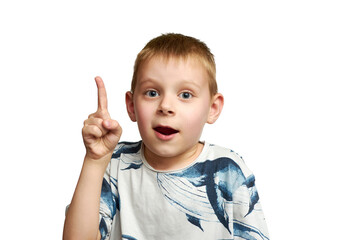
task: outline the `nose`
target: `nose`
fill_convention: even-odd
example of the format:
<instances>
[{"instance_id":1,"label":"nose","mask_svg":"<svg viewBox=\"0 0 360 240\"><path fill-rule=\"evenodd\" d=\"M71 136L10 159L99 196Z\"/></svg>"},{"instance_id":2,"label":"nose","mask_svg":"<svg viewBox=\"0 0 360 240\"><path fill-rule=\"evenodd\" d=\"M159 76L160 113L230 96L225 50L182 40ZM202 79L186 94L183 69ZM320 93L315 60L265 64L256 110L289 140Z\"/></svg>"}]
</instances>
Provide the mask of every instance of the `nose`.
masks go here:
<instances>
[{"instance_id":1,"label":"nose","mask_svg":"<svg viewBox=\"0 0 360 240\"><path fill-rule=\"evenodd\" d=\"M173 102L170 96L164 96L161 100L159 105L158 112L159 113L165 115L174 115L175 113Z\"/></svg>"}]
</instances>

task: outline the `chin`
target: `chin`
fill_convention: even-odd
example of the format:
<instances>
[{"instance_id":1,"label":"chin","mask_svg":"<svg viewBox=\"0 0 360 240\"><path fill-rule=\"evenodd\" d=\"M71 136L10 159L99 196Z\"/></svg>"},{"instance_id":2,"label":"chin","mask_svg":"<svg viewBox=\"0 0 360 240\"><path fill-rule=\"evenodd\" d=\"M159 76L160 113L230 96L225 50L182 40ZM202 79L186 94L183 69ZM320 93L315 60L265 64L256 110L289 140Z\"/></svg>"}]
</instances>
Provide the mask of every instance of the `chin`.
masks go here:
<instances>
[{"instance_id":1,"label":"chin","mask_svg":"<svg viewBox=\"0 0 360 240\"><path fill-rule=\"evenodd\" d=\"M178 144L169 144L169 142L167 143L159 143L155 141L150 141L150 145L148 142L143 142L146 148L150 154L161 158L172 158L177 156L183 152L185 150L181 148L180 149Z\"/></svg>"},{"instance_id":2,"label":"chin","mask_svg":"<svg viewBox=\"0 0 360 240\"><path fill-rule=\"evenodd\" d=\"M157 147L153 148L148 148L152 153L160 157L164 158L168 158L177 157L175 156L179 155L177 150L174 149L169 147Z\"/></svg>"}]
</instances>

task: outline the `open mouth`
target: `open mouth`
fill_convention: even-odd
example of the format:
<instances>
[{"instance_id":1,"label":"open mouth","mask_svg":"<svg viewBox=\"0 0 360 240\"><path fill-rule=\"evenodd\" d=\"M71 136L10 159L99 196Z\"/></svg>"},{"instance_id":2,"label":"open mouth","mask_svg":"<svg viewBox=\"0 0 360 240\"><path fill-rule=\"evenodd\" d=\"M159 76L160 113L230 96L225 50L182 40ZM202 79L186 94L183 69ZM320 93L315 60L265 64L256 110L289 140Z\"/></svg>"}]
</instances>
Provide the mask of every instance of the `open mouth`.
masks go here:
<instances>
[{"instance_id":1,"label":"open mouth","mask_svg":"<svg viewBox=\"0 0 360 240\"><path fill-rule=\"evenodd\" d=\"M173 129L169 127L155 127L154 130L159 133L163 135L167 135L166 136L174 134L180 132L177 130Z\"/></svg>"}]
</instances>

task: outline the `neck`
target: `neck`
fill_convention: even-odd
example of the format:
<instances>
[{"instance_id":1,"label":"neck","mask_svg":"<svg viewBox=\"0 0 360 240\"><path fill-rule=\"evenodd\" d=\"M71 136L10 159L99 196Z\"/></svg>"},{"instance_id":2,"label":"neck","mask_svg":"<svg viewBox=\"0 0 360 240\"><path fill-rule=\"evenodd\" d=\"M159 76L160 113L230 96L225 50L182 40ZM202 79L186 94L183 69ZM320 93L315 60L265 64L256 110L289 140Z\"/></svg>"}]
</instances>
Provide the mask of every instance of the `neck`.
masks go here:
<instances>
[{"instance_id":1,"label":"neck","mask_svg":"<svg viewBox=\"0 0 360 240\"><path fill-rule=\"evenodd\" d=\"M203 143L198 142L194 147L193 147L189 150L179 155L171 157L164 157L157 155L152 152L144 145L144 155L149 165L156 170L163 171L169 171L178 170L183 168L189 165L197 159L197 158L200 154L204 146Z\"/></svg>"}]
</instances>

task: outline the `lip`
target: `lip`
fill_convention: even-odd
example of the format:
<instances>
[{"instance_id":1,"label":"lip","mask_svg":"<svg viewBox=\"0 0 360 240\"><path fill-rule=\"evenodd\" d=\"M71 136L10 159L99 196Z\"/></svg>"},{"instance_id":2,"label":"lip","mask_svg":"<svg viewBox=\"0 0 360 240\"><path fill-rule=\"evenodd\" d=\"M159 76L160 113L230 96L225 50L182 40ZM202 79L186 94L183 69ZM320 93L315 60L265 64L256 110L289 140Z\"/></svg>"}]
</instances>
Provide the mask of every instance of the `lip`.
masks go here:
<instances>
[{"instance_id":1,"label":"lip","mask_svg":"<svg viewBox=\"0 0 360 240\"><path fill-rule=\"evenodd\" d=\"M161 140L167 141L173 139L179 131L171 127L167 126L160 125L153 128L154 132L155 130L155 135Z\"/></svg>"}]
</instances>

